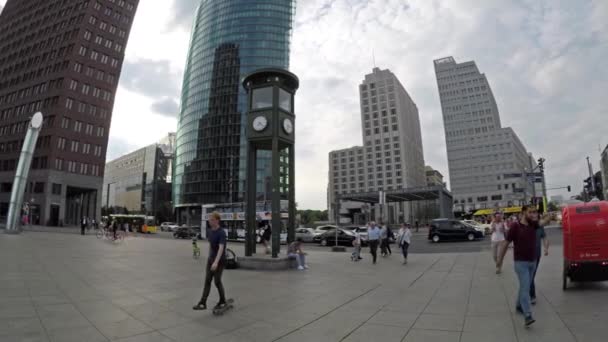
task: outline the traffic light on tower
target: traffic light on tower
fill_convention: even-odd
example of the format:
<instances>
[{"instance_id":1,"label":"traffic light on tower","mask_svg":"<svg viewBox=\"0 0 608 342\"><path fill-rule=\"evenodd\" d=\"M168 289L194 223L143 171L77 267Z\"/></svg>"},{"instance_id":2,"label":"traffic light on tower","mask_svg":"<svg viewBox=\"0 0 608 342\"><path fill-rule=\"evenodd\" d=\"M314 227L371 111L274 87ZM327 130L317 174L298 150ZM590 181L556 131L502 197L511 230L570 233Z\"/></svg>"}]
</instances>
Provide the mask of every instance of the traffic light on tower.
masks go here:
<instances>
[{"instance_id":1,"label":"traffic light on tower","mask_svg":"<svg viewBox=\"0 0 608 342\"><path fill-rule=\"evenodd\" d=\"M584 180L584 190L585 192L590 194L591 193L593 188L592 183L593 181L591 177L589 177Z\"/></svg>"}]
</instances>

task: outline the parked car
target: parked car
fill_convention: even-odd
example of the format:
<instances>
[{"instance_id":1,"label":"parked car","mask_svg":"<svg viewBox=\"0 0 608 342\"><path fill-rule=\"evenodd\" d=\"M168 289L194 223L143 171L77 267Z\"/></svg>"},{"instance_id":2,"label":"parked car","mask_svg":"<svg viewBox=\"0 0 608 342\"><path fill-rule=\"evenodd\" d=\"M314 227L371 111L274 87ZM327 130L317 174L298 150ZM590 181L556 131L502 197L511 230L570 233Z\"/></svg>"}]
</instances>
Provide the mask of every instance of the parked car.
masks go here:
<instances>
[{"instance_id":1,"label":"parked car","mask_svg":"<svg viewBox=\"0 0 608 342\"><path fill-rule=\"evenodd\" d=\"M178 227L173 233L173 237L175 238L190 239L197 236L197 232L193 229L189 227Z\"/></svg>"},{"instance_id":2,"label":"parked car","mask_svg":"<svg viewBox=\"0 0 608 342\"><path fill-rule=\"evenodd\" d=\"M438 219L431 222L428 238L428 240L435 242L446 240L464 240L473 241L476 239L482 239L484 236L483 232L479 230L475 227L458 220L444 219Z\"/></svg>"},{"instance_id":3,"label":"parked car","mask_svg":"<svg viewBox=\"0 0 608 342\"><path fill-rule=\"evenodd\" d=\"M336 243L336 230L332 229L327 231L324 233L314 237L313 242L319 242L323 246L334 246ZM342 245L351 246L356 237L354 232L345 229L339 228L337 234L338 241L338 245Z\"/></svg>"},{"instance_id":4,"label":"parked car","mask_svg":"<svg viewBox=\"0 0 608 342\"><path fill-rule=\"evenodd\" d=\"M338 227L334 225L323 225L325 226L320 226L315 229L316 233L321 234L326 232L330 230L336 229Z\"/></svg>"},{"instance_id":5,"label":"parked car","mask_svg":"<svg viewBox=\"0 0 608 342\"><path fill-rule=\"evenodd\" d=\"M483 234L485 235L489 235L491 231L491 225L489 224L481 223L477 221L473 220L463 220L464 223L478 228L485 233Z\"/></svg>"},{"instance_id":6,"label":"parked car","mask_svg":"<svg viewBox=\"0 0 608 342\"><path fill-rule=\"evenodd\" d=\"M162 222L160 226L161 231L165 231L172 232L179 227L176 223L170 222Z\"/></svg>"},{"instance_id":7,"label":"parked car","mask_svg":"<svg viewBox=\"0 0 608 342\"><path fill-rule=\"evenodd\" d=\"M313 229L311 228L296 228L295 231L295 235L296 239L301 238L303 242L312 242L314 237L319 234Z\"/></svg>"},{"instance_id":8,"label":"parked car","mask_svg":"<svg viewBox=\"0 0 608 342\"><path fill-rule=\"evenodd\" d=\"M361 245L366 246L367 244L367 226L350 226L342 228L353 232L358 234L361 238Z\"/></svg>"}]
</instances>

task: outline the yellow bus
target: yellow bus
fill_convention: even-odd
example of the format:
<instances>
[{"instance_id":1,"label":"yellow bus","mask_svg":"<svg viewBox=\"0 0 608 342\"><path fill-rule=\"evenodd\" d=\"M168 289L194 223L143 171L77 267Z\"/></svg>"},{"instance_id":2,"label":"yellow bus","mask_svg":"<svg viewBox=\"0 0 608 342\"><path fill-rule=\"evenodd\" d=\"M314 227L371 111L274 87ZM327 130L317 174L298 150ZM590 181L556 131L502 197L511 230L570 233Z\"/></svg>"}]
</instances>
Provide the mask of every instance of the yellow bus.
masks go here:
<instances>
[{"instance_id":1,"label":"yellow bus","mask_svg":"<svg viewBox=\"0 0 608 342\"><path fill-rule=\"evenodd\" d=\"M157 227L155 224L155 220L154 216L138 215L110 214L110 221L116 220L119 225L126 223L128 223L131 230L137 232L150 234L153 233L157 233Z\"/></svg>"}]
</instances>

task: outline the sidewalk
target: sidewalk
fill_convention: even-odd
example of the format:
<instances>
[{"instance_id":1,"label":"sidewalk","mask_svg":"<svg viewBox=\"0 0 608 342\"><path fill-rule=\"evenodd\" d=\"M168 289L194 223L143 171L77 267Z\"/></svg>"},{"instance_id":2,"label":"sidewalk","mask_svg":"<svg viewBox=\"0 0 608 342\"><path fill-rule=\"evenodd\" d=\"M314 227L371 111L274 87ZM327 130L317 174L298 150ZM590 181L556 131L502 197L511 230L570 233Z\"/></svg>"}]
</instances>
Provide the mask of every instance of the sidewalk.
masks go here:
<instances>
[{"instance_id":1,"label":"sidewalk","mask_svg":"<svg viewBox=\"0 0 608 342\"><path fill-rule=\"evenodd\" d=\"M550 257L543 258L537 278L539 301L534 310L537 321L530 329L524 328L522 317L514 313L514 300L517 287L510 254L502 275L495 276L489 253L443 254L411 254L409 265L403 266L396 254L373 265L366 249L361 262L351 263L349 253L309 252L310 271L266 272L228 270L223 274L227 295L236 299L236 308L222 317L213 317L210 312L195 312L190 308L200 296L204 259L192 260L190 241L136 238L117 245L85 235L27 232L17 235L0 234L0 306L0 341L263 341L475 341L570 341L587 342L604 341L608 316L608 282L575 287L567 292L561 290L561 248L553 245ZM242 244L230 244L230 248L242 256ZM209 303L213 304L218 300L214 288ZM203 255L207 253L206 244L202 243Z\"/></svg>"}]
</instances>

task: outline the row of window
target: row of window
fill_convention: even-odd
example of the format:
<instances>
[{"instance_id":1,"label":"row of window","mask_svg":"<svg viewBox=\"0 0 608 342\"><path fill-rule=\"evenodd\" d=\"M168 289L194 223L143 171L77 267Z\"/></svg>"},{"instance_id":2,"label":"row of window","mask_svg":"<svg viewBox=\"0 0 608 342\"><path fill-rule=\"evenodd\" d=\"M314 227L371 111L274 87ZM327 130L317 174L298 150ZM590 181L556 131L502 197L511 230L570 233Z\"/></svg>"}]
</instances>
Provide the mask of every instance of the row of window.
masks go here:
<instances>
[{"instance_id":1,"label":"row of window","mask_svg":"<svg viewBox=\"0 0 608 342\"><path fill-rule=\"evenodd\" d=\"M467 80L459 80L457 76L451 75L453 76L438 78L438 81L443 81L457 79L457 81L447 83L443 82L440 82L439 86L439 90L443 90L455 88L459 88L465 86L473 85L477 83L479 83L485 85L485 79L482 77L469 79Z\"/></svg>"},{"instance_id":2,"label":"row of window","mask_svg":"<svg viewBox=\"0 0 608 342\"><path fill-rule=\"evenodd\" d=\"M97 157L101 157L102 153L102 147L98 145L92 145L89 143L82 143L82 149L79 147L81 146L80 142L76 140L71 140L69 146L69 152L80 153L87 155L93 155ZM66 150L66 144L68 140L62 137L58 137L57 142L57 149L62 150Z\"/></svg>"},{"instance_id":3,"label":"row of window","mask_svg":"<svg viewBox=\"0 0 608 342\"><path fill-rule=\"evenodd\" d=\"M490 101L488 100L486 101L474 103L469 103L460 105L452 106L441 106L443 107L443 111L444 113L455 112L468 111L470 107L471 108L477 107L481 107L485 105L489 105Z\"/></svg>"},{"instance_id":4,"label":"row of window","mask_svg":"<svg viewBox=\"0 0 608 342\"><path fill-rule=\"evenodd\" d=\"M488 115L492 113L492 108L488 108L480 110L468 112L462 112L455 114L448 114L444 115L445 120L448 121L454 121L465 120L473 118L481 117L485 115Z\"/></svg>"},{"instance_id":5,"label":"row of window","mask_svg":"<svg viewBox=\"0 0 608 342\"><path fill-rule=\"evenodd\" d=\"M370 136L373 134L380 134L381 132L379 127L377 127L372 130L371 129L367 129L365 130L365 134L366 136ZM389 126L383 126L382 129L382 133L388 133L389 131ZM399 125L395 124L391 126L392 131L398 131L398 126Z\"/></svg>"},{"instance_id":6,"label":"row of window","mask_svg":"<svg viewBox=\"0 0 608 342\"><path fill-rule=\"evenodd\" d=\"M391 116L395 116L397 114L395 108L391 108L390 111ZM378 119L379 117L379 113L377 112L373 112L372 115L373 119ZM382 110L381 112L382 118L386 118L387 116L387 112L386 110ZM368 114L364 114L364 121L369 121L370 119L370 115Z\"/></svg>"},{"instance_id":7,"label":"row of window","mask_svg":"<svg viewBox=\"0 0 608 342\"><path fill-rule=\"evenodd\" d=\"M382 190L382 188L378 189L373 188L377 186L381 187L385 185L389 185L388 190L392 190L392 185L396 185L398 188L402 188L403 183L402 179L398 178L393 183L393 179L379 179L375 181L371 180L367 182L358 182L338 184L334 184L334 190L337 191L341 189L344 190L349 189L357 189L361 192L370 191ZM366 183L369 188L367 190L365 189Z\"/></svg>"},{"instance_id":8,"label":"row of window","mask_svg":"<svg viewBox=\"0 0 608 342\"><path fill-rule=\"evenodd\" d=\"M123 51L123 45L119 43L116 43L111 40L107 39L104 39L104 37L98 34L95 38L94 43L99 45L103 45L106 48L110 49L114 48L115 51L119 53ZM88 41L91 41L92 35L91 31L86 30L84 34L84 39ZM110 29L110 33L116 32L116 27L112 25ZM123 32L125 31L121 30L119 31Z\"/></svg>"},{"instance_id":9,"label":"row of window","mask_svg":"<svg viewBox=\"0 0 608 342\"><path fill-rule=\"evenodd\" d=\"M93 16L89 17L89 24L99 28L101 30L109 32L111 34L116 34L118 31L118 37L125 39L126 37L126 31L118 28L115 25L109 24L107 22L100 20ZM90 41L92 34L91 32L87 30L84 35L84 40ZM101 44L103 37L98 35L96 38L96 43ZM98 21L99 25L97 26Z\"/></svg>"},{"instance_id":10,"label":"row of window","mask_svg":"<svg viewBox=\"0 0 608 342\"><path fill-rule=\"evenodd\" d=\"M7 23L0 31L0 41L6 44L0 47L0 53L10 51L14 51L19 48L42 37L46 37L54 33L76 24L82 22L84 15L75 13L71 18L59 21L56 20L57 18L70 16L72 7L69 7L61 11L49 13L43 17L44 12L36 12L26 16L21 17L17 15L13 17L21 22L11 25ZM28 20L36 20L31 22L27 25ZM21 27L16 28L14 27L23 24Z\"/></svg>"},{"instance_id":11,"label":"row of window","mask_svg":"<svg viewBox=\"0 0 608 342\"><path fill-rule=\"evenodd\" d=\"M8 80L0 85L2 88L16 86L14 85L19 85L35 78L37 79L53 73L57 73L62 71L68 68L69 61L62 61L64 62L59 62L52 65L48 65L45 67L25 73L21 75Z\"/></svg>"},{"instance_id":12,"label":"row of window","mask_svg":"<svg viewBox=\"0 0 608 342\"><path fill-rule=\"evenodd\" d=\"M474 101L476 99L481 99L489 96L488 93L484 92L485 93L481 93L473 95L468 96L446 97L441 97L441 104L445 104L453 102L470 101Z\"/></svg>"},{"instance_id":13,"label":"row of window","mask_svg":"<svg viewBox=\"0 0 608 342\"><path fill-rule=\"evenodd\" d=\"M96 176L100 176L100 169L99 165L79 162L73 161L67 161L61 158L56 158L54 166L56 170L69 172L72 173L76 173L86 175Z\"/></svg>"},{"instance_id":14,"label":"row of window","mask_svg":"<svg viewBox=\"0 0 608 342\"><path fill-rule=\"evenodd\" d=\"M119 1L113 0L109 0L108 2L115 4L122 8L126 8L129 11L133 11L134 7L134 5L123 0L117 0ZM94 9L99 11L103 8L101 1L96 1L94 5L93 6ZM112 11L111 7L106 7L104 13L104 14L109 15L111 15Z\"/></svg>"},{"instance_id":15,"label":"row of window","mask_svg":"<svg viewBox=\"0 0 608 342\"><path fill-rule=\"evenodd\" d=\"M333 162L333 168L337 168L339 163L346 164L347 160L346 158L341 158L340 160L334 157ZM398 154L400 151L400 147L399 143L394 143L392 147L394 150L393 154ZM356 158L359 162L363 160L362 149L360 149ZM390 153L391 147L390 143L384 146L384 150ZM374 149L379 152L382 151L382 145L376 145ZM373 150L371 146L367 146L365 150L369 153L372 153ZM348 161L352 163L355 161L355 156L350 156ZM368 165L371 165L372 161L368 159ZM371 154L368 153L368 158L371 158Z\"/></svg>"},{"instance_id":16,"label":"row of window","mask_svg":"<svg viewBox=\"0 0 608 342\"><path fill-rule=\"evenodd\" d=\"M15 48L15 52L5 57L0 59L0 65L8 65L1 71L1 75L5 78L24 69L30 69L44 63L58 59L70 54L73 50L74 44L69 44L78 33L78 30L76 29L71 31L65 32L36 43L26 42L31 45L19 46Z\"/></svg>"},{"instance_id":17,"label":"row of window","mask_svg":"<svg viewBox=\"0 0 608 342\"><path fill-rule=\"evenodd\" d=\"M119 59L112 57L110 60L110 56L107 55L99 52L95 50L91 50L89 56L90 59L94 61L99 62L103 64L108 64L109 61L112 68L117 68L119 64ZM86 46L81 46L79 49L78 54L82 56L87 56L89 50ZM117 45L115 46L119 46L121 45Z\"/></svg>"}]
</instances>

